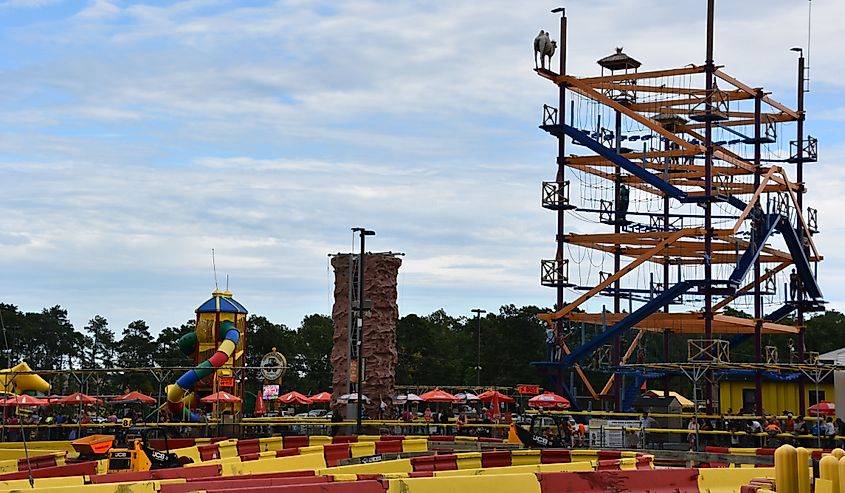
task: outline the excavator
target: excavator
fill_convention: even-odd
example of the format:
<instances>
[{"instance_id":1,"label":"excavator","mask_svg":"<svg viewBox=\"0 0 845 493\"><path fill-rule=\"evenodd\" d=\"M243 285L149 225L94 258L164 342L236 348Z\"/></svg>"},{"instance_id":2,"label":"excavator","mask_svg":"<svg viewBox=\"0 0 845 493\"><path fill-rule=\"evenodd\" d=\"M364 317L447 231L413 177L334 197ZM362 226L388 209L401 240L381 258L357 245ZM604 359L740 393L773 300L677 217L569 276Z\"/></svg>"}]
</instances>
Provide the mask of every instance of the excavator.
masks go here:
<instances>
[{"instance_id":1,"label":"excavator","mask_svg":"<svg viewBox=\"0 0 845 493\"><path fill-rule=\"evenodd\" d=\"M108 472L132 472L181 467L190 459L181 459L175 454L170 452L168 440L169 433L167 429L162 427L152 427L143 429L133 428L127 429L120 447L115 446L116 440L115 435L92 435L75 440L71 444L79 454L79 460L108 460ZM163 437L165 450L156 450L149 445L150 438L156 438L159 436Z\"/></svg>"}]
</instances>

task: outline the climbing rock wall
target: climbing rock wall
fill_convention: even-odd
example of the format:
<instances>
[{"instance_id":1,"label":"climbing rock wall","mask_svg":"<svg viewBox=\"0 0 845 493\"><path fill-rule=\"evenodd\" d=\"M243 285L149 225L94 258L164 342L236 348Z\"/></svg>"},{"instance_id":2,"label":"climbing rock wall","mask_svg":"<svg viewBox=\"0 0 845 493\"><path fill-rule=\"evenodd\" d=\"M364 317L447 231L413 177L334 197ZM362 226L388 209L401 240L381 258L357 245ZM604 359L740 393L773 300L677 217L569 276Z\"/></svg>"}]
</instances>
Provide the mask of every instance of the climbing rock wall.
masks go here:
<instances>
[{"instance_id":1,"label":"climbing rock wall","mask_svg":"<svg viewBox=\"0 0 845 493\"><path fill-rule=\"evenodd\" d=\"M396 325L399 315L397 300L397 276L402 260L392 255L384 254L366 254L364 279L365 285L365 300L371 301L372 309L365 315L363 353L365 360L365 382L361 393L372 400L364 407L369 417L379 417L379 408L382 401L386 412L392 412L392 399L395 389L395 369L398 359L396 349ZM349 311L349 255L337 255L332 260L335 276L334 303L332 313L334 330L331 360L333 371L333 408L339 412L336 399L347 392L347 381L349 368L348 355Z\"/></svg>"}]
</instances>

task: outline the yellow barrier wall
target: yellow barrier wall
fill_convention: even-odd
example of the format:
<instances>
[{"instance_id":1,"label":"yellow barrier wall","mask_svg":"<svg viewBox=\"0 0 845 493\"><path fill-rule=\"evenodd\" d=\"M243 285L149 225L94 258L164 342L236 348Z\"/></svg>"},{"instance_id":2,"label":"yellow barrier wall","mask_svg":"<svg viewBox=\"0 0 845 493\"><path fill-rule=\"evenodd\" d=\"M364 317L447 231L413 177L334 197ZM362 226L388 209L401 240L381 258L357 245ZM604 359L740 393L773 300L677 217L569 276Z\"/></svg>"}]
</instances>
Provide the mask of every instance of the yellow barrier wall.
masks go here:
<instances>
[{"instance_id":1,"label":"yellow barrier wall","mask_svg":"<svg viewBox=\"0 0 845 493\"><path fill-rule=\"evenodd\" d=\"M739 493L741 486L749 483L752 478L769 478L774 479L775 475L774 467L768 468L715 468L711 469L707 468L699 469L699 475L698 479L699 491L713 493Z\"/></svg>"},{"instance_id":2,"label":"yellow barrier wall","mask_svg":"<svg viewBox=\"0 0 845 493\"><path fill-rule=\"evenodd\" d=\"M388 493L440 493L463 492L508 493L512 492L529 493L540 493L540 487L539 482L534 474L508 474L504 475L492 475L420 478L396 479L389 480L389 486Z\"/></svg>"},{"instance_id":3,"label":"yellow barrier wall","mask_svg":"<svg viewBox=\"0 0 845 493\"><path fill-rule=\"evenodd\" d=\"M532 474L540 472L562 472L593 471L594 469L590 462L573 462L569 463L559 463L516 466L508 466L493 468L484 468L443 471L434 471L434 477L446 477L469 476L496 475L525 474Z\"/></svg>"},{"instance_id":4,"label":"yellow barrier wall","mask_svg":"<svg viewBox=\"0 0 845 493\"><path fill-rule=\"evenodd\" d=\"M318 470L317 474L321 475L336 474L391 474L402 473L406 474L412 472L413 468L409 459L398 459L366 464L356 464L341 466L337 466Z\"/></svg>"},{"instance_id":5,"label":"yellow barrier wall","mask_svg":"<svg viewBox=\"0 0 845 493\"><path fill-rule=\"evenodd\" d=\"M302 455L252 461L242 462L235 462L222 465L222 476L233 476L249 474L257 474L271 472L277 472L301 470L314 470L326 468L325 460L322 453L311 453Z\"/></svg>"}]
</instances>

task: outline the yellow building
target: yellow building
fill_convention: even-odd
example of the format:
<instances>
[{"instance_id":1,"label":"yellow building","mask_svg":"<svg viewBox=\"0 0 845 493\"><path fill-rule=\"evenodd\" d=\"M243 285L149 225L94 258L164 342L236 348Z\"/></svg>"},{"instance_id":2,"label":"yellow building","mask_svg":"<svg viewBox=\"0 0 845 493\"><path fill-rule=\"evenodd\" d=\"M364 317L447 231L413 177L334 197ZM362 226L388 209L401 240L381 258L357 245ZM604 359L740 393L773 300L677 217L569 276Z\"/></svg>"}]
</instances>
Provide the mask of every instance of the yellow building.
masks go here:
<instances>
[{"instance_id":1,"label":"yellow building","mask_svg":"<svg viewBox=\"0 0 845 493\"><path fill-rule=\"evenodd\" d=\"M725 380L719 382L719 401L721 414L736 413L744 409L748 413L753 413L756 401L756 384L752 379L747 381L739 380ZM780 414L784 411L790 411L797 415L799 407L798 382L794 381L763 381L762 388L763 411L767 414ZM805 389L805 401L807 408L821 400L834 401L834 387L831 381L818 384L818 396L815 383L806 382Z\"/></svg>"}]
</instances>

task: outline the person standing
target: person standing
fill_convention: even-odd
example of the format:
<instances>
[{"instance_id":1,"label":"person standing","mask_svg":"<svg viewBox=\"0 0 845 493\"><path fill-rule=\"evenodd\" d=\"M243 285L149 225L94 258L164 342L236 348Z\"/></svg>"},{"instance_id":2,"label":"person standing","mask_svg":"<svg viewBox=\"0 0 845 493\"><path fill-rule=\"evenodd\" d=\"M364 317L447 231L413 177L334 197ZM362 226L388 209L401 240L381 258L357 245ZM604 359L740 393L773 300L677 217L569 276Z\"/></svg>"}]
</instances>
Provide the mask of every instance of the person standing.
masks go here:
<instances>
[{"instance_id":1,"label":"person standing","mask_svg":"<svg viewBox=\"0 0 845 493\"><path fill-rule=\"evenodd\" d=\"M547 352L546 356L548 361L554 361L555 351L555 331L551 326L547 326L545 331L547 348Z\"/></svg>"}]
</instances>

